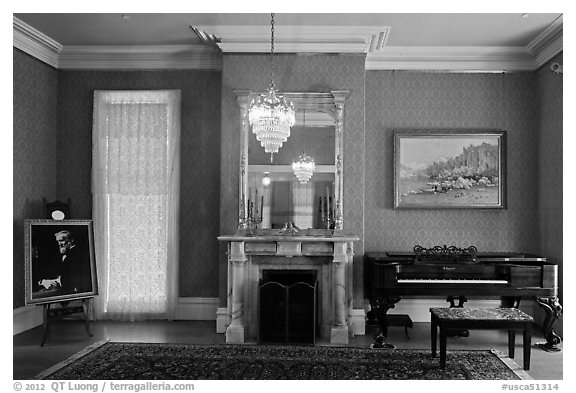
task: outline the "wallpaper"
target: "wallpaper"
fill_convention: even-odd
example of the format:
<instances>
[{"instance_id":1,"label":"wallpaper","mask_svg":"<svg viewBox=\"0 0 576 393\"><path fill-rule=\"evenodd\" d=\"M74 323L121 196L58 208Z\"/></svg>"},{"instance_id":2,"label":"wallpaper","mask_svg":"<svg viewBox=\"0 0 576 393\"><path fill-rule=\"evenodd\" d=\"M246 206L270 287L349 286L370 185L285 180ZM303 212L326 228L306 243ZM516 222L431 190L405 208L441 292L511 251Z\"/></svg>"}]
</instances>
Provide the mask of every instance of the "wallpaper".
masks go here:
<instances>
[{"instance_id":1,"label":"wallpaper","mask_svg":"<svg viewBox=\"0 0 576 393\"><path fill-rule=\"evenodd\" d=\"M562 75L550 72L549 63L537 71L506 74L442 73L395 71L364 71L364 55L295 55L281 54L277 58L276 85L281 91L322 92L338 89L351 90L345 109L344 162L344 207L345 231L361 237L355 244L354 277L354 303L362 305L363 257L365 251L388 250L410 250L415 245L475 245L482 251L521 251L541 254L562 265ZM74 218L91 218L91 140L93 92L99 89L180 89L182 93L182 120L180 250L180 297L219 297L221 307L226 303L226 245L215 240L220 234L232 234L236 230L239 156L239 109L233 89L265 90L269 83L269 62L266 55L224 54L223 72L199 71L58 71L14 49L14 307L23 306L24 300L23 218L41 216L41 197L62 199L71 198ZM502 129L507 131L507 210L393 210L393 131L397 129ZM562 63L560 54L554 61Z\"/></svg>"},{"instance_id":2,"label":"wallpaper","mask_svg":"<svg viewBox=\"0 0 576 393\"><path fill-rule=\"evenodd\" d=\"M24 258L24 218L42 218L42 196L52 201L57 197L56 188L56 142L57 138L56 115L57 71L51 67L33 58L17 49L13 49L13 308L24 306L24 275L25 271Z\"/></svg>"},{"instance_id":3,"label":"wallpaper","mask_svg":"<svg viewBox=\"0 0 576 393\"><path fill-rule=\"evenodd\" d=\"M538 183L538 235L540 252L548 257L551 262L559 264L560 282L562 282L563 274L563 182L563 155L561 154L563 146L563 74L556 74L550 70L550 64L555 63L563 64L563 54L561 53L540 68L536 73L539 121L538 138L538 156L539 160ZM560 298L563 294L562 286L560 286Z\"/></svg>"},{"instance_id":4,"label":"wallpaper","mask_svg":"<svg viewBox=\"0 0 576 393\"><path fill-rule=\"evenodd\" d=\"M496 74L395 72L391 71L372 71L367 73L366 124L366 173L365 196L365 247L366 251L387 250L410 251L415 244L430 247L436 245L475 246L481 251L512 251L537 252L537 230L533 224L536 219L537 132L534 97L534 73ZM507 131L507 210L393 210L393 131L397 129L502 129Z\"/></svg>"},{"instance_id":5,"label":"wallpaper","mask_svg":"<svg viewBox=\"0 0 576 393\"><path fill-rule=\"evenodd\" d=\"M277 89L281 91L304 92L328 92L332 90L350 90L351 93L345 104L345 120L346 128L344 138L345 149L344 156L344 231L362 236L363 214L364 119L364 55L309 55L303 56L288 54L275 55L276 69L274 79ZM268 55L247 55L225 54L223 62L222 105L222 144L221 223L220 228L221 234L231 234L236 230L237 222L240 112L233 89L249 89L255 91L265 91L270 83L269 74L270 61ZM354 270L355 303L363 304L362 287L362 241L355 244L356 260ZM224 307L226 296L226 244L221 244L220 249L220 304Z\"/></svg>"},{"instance_id":6,"label":"wallpaper","mask_svg":"<svg viewBox=\"0 0 576 393\"><path fill-rule=\"evenodd\" d=\"M92 199L91 194L91 148L93 97L94 90L145 89L181 89L181 142L180 255L180 297L216 297L218 292L218 246L217 242L219 214L220 150L219 140L221 73L212 71L60 71L58 93L58 194L60 198L72 198L74 218L91 218Z\"/></svg>"}]
</instances>

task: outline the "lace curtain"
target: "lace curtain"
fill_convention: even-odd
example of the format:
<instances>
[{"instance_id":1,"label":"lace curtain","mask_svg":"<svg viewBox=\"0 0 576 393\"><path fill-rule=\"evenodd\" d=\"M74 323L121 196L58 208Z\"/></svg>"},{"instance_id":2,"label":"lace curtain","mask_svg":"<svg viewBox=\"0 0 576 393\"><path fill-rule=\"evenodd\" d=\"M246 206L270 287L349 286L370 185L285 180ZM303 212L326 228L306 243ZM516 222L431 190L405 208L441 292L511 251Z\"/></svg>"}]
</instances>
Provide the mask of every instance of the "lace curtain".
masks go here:
<instances>
[{"instance_id":1,"label":"lace curtain","mask_svg":"<svg viewBox=\"0 0 576 393\"><path fill-rule=\"evenodd\" d=\"M178 258L180 95L180 91L96 91L94 99L93 150L93 211L95 244L99 291L95 304L95 318L117 320L174 319L178 293Z\"/></svg>"}]
</instances>

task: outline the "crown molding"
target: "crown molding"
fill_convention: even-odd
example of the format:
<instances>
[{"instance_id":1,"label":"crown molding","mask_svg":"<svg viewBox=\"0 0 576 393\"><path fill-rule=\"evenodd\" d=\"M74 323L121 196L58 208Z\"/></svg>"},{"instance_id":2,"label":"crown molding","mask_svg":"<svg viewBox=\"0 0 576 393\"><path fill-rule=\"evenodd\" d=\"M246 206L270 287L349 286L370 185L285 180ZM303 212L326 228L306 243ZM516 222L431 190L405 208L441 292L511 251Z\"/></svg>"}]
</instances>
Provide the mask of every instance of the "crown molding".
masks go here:
<instances>
[{"instance_id":1,"label":"crown molding","mask_svg":"<svg viewBox=\"0 0 576 393\"><path fill-rule=\"evenodd\" d=\"M370 70L410 70L435 71L494 72L535 70L534 56L523 47L506 48L494 47L387 47L379 52L368 54L365 69Z\"/></svg>"},{"instance_id":2,"label":"crown molding","mask_svg":"<svg viewBox=\"0 0 576 393\"><path fill-rule=\"evenodd\" d=\"M202 45L194 45L132 46L69 46L64 47L59 56L59 69L108 70L137 70L160 69L185 69L222 70L222 58L217 49Z\"/></svg>"},{"instance_id":3,"label":"crown molding","mask_svg":"<svg viewBox=\"0 0 576 393\"><path fill-rule=\"evenodd\" d=\"M366 53L365 69L370 70L406 70L468 72L528 71L537 69L563 50L563 17L561 16L529 44L525 47L386 47L391 27L374 26L275 26L275 53ZM134 46L64 46L15 17L13 25L15 47L58 69L144 70L149 69L185 69L222 70L222 56L216 48L205 45ZM269 26L230 26L197 26L200 30L209 32L221 41L218 46L223 53L270 53Z\"/></svg>"},{"instance_id":4,"label":"crown molding","mask_svg":"<svg viewBox=\"0 0 576 393\"><path fill-rule=\"evenodd\" d=\"M530 43L527 46L527 50L535 56L535 64L536 68L540 67L563 50L563 17L562 15L558 18L540 34Z\"/></svg>"},{"instance_id":5,"label":"crown molding","mask_svg":"<svg viewBox=\"0 0 576 393\"><path fill-rule=\"evenodd\" d=\"M42 33L36 29L17 18L13 16L13 46L55 68L58 68L58 63L59 53L62 49L62 45L56 41Z\"/></svg>"},{"instance_id":6,"label":"crown molding","mask_svg":"<svg viewBox=\"0 0 576 393\"><path fill-rule=\"evenodd\" d=\"M208 46L200 45L143 46L74 46L70 45L64 46L17 18L13 16L13 31L14 35L13 46L57 69L112 70L176 69L222 70L222 59L217 50Z\"/></svg>"},{"instance_id":7,"label":"crown molding","mask_svg":"<svg viewBox=\"0 0 576 393\"><path fill-rule=\"evenodd\" d=\"M306 26L283 25L275 27L274 53L368 53L380 50L386 45L391 27L378 26ZM225 53L270 53L270 28L266 26L245 26L229 25L227 26L198 26L199 30L206 31L215 36L219 39L218 47Z\"/></svg>"},{"instance_id":8,"label":"crown molding","mask_svg":"<svg viewBox=\"0 0 576 393\"><path fill-rule=\"evenodd\" d=\"M375 53L368 53L366 60L366 70L410 70L433 71L486 72L519 71L531 71L537 69L563 50L563 16L562 15L525 47L390 47L386 47Z\"/></svg>"}]
</instances>

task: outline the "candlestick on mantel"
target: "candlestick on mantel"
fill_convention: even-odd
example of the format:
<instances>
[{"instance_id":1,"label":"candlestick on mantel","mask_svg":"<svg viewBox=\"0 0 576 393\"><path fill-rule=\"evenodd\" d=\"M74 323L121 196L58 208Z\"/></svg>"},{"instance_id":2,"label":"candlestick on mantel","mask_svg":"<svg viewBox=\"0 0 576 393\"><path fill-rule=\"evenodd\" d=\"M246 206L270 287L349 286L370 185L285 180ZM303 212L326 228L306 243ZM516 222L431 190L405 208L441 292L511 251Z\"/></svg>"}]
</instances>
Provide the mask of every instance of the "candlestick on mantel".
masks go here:
<instances>
[{"instance_id":1,"label":"candlestick on mantel","mask_svg":"<svg viewBox=\"0 0 576 393\"><path fill-rule=\"evenodd\" d=\"M332 215L334 222L336 218L336 216L337 206L335 194L332 196L333 200L332 206L333 210L333 217Z\"/></svg>"},{"instance_id":2,"label":"candlestick on mantel","mask_svg":"<svg viewBox=\"0 0 576 393\"><path fill-rule=\"evenodd\" d=\"M260 215L259 212L260 212L258 204L259 201L258 196L258 188L256 188L255 191L255 197L254 201L255 205L255 217L253 218L257 219Z\"/></svg>"},{"instance_id":3,"label":"candlestick on mantel","mask_svg":"<svg viewBox=\"0 0 576 393\"><path fill-rule=\"evenodd\" d=\"M329 193L329 189L330 188L326 187L326 212L327 220L330 220L330 202Z\"/></svg>"},{"instance_id":4,"label":"candlestick on mantel","mask_svg":"<svg viewBox=\"0 0 576 393\"><path fill-rule=\"evenodd\" d=\"M264 221L263 220L263 215L264 199L264 195L261 196L260 213L260 222Z\"/></svg>"},{"instance_id":5,"label":"candlestick on mantel","mask_svg":"<svg viewBox=\"0 0 576 393\"><path fill-rule=\"evenodd\" d=\"M292 220L292 182L289 182L288 202L288 210L287 215L288 221L286 222L291 222Z\"/></svg>"}]
</instances>

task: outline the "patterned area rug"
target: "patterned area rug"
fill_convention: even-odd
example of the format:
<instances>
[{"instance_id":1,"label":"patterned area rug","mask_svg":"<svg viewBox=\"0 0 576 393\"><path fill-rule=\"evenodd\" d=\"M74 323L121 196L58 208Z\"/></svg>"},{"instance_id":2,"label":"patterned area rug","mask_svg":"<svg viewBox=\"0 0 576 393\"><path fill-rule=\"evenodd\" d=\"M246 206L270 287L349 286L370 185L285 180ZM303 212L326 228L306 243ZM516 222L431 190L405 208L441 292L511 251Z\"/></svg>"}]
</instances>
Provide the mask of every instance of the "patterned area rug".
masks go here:
<instances>
[{"instance_id":1,"label":"patterned area rug","mask_svg":"<svg viewBox=\"0 0 576 393\"><path fill-rule=\"evenodd\" d=\"M438 357L432 358L429 350L382 350L321 346L219 345L165 344L100 342L91 346L63 362L36 376L36 379L76 380L80 379L95 380L257 380L374 380L378 379L393 380L495 380L532 379L514 361L494 351L448 351L446 370L440 370Z\"/></svg>"}]
</instances>

